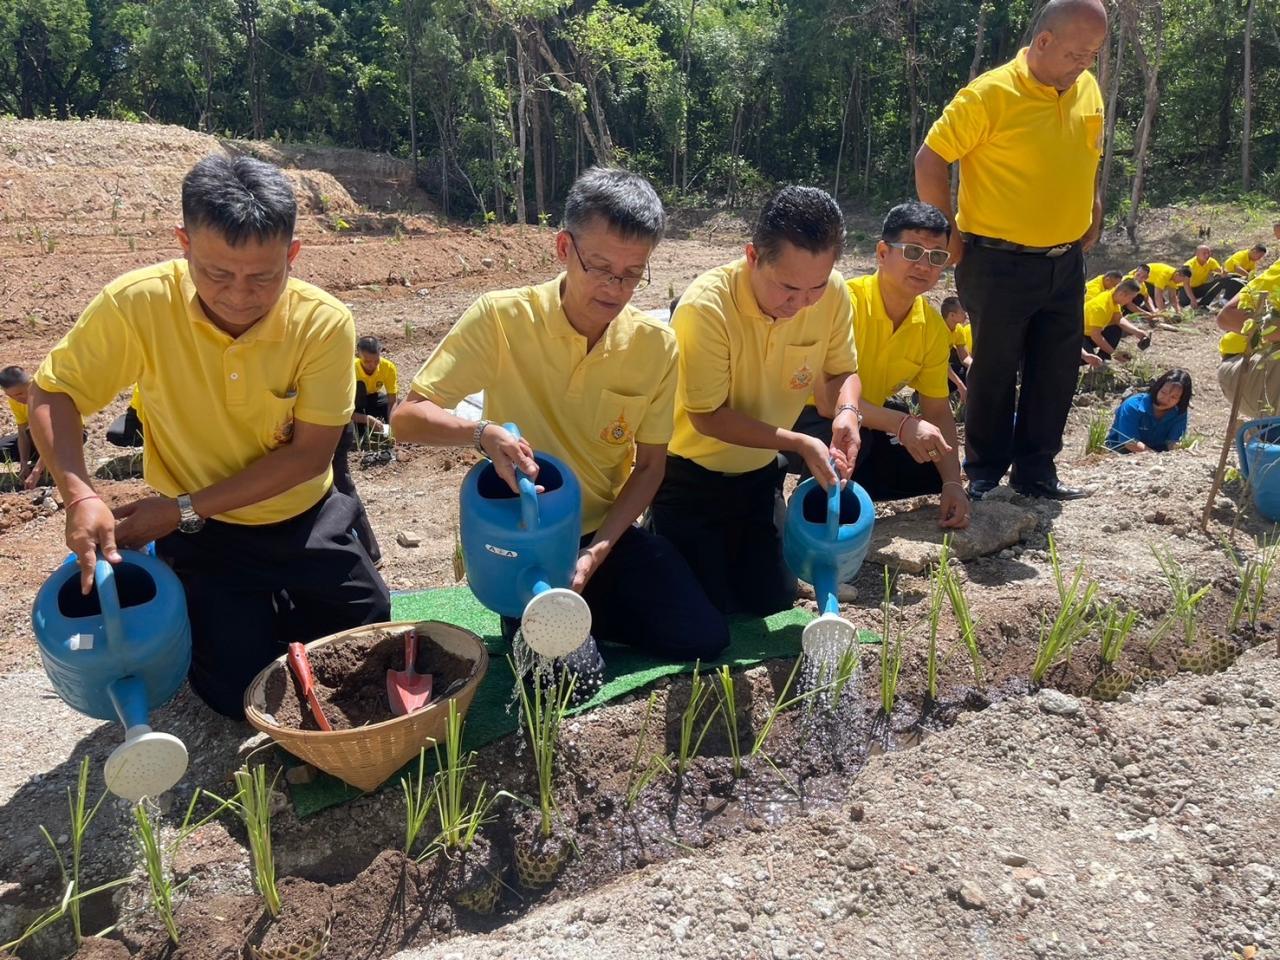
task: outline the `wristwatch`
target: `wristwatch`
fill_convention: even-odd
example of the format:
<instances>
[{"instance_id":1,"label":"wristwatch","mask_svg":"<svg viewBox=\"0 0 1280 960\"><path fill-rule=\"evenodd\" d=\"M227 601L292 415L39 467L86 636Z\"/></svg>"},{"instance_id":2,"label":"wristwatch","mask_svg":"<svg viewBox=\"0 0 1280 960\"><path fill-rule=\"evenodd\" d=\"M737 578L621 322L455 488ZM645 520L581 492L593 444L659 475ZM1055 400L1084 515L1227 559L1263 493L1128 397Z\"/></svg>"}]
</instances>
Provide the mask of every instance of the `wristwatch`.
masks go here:
<instances>
[{"instance_id":1,"label":"wristwatch","mask_svg":"<svg viewBox=\"0 0 1280 960\"><path fill-rule=\"evenodd\" d=\"M199 532L205 524L205 519L198 514L193 507L190 495L181 493L176 499L180 512L179 531L185 534L193 534Z\"/></svg>"},{"instance_id":2,"label":"wristwatch","mask_svg":"<svg viewBox=\"0 0 1280 960\"><path fill-rule=\"evenodd\" d=\"M853 404L841 404L836 408L835 415L838 415L845 410L849 410L855 413L859 429L862 427L864 417L862 412L859 407Z\"/></svg>"}]
</instances>

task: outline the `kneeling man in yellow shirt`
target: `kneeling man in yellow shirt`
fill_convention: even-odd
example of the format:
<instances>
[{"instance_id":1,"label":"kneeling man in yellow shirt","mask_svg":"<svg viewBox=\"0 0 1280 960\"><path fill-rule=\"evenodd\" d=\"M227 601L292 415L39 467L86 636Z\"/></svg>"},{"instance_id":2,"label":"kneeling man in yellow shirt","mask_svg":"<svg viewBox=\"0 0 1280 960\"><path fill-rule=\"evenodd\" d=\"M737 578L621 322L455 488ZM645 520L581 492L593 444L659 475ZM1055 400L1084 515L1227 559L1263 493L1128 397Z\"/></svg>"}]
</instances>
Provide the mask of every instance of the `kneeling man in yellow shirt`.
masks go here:
<instances>
[{"instance_id":1,"label":"kneeling man in yellow shirt","mask_svg":"<svg viewBox=\"0 0 1280 960\"><path fill-rule=\"evenodd\" d=\"M791 607L796 597L797 582L784 562L774 514L781 490L779 451L797 455L825 488L849 475L859 446L859 389L850 323L850 306L841 275L833 269L846 239L843 217L833 197L818 188L786 186L765 203L742 258L700 275L682 296L672 319L680 350L674 433L663 482L653 502L652 525L679 548L713 603L724 612L762 616ZM790 429L811 394L824 414L835 417L833 440L829 443Z\"/></svg>"},{"instance_id":2,"label":"kneeling man in yellow shirt","mask_svg":"<svg viewBox=\"0 0 1280 960\"><path fill-rule=\"evenodd\" d=\"M901 204L888 211L876 250L877 271L847 282L862 389L860 408L864 430L852 477L877 502L940 493L940 526L961 529L969 524L971 508L961 477L956 428L947 392L951 335L946 322L925 296L937 283L947 262L950 226L945 215L931 204L915 201ZM827 442L832 422L808 406L792 428ZM906 387L918 393L921 415L913 415L898 394Z\"/></svg>"},{"instance_id":3,"label":"kneeling man in yellow shirt","mask_svg":"<svg viewBox=\"0 0 1280 960\"><path fill-rule=\"evenodd\" d=\"M183 225L176 232L184 257L126 274L103 289L37 370L30 412L31 431L66 504L66 542L78 557L83 592L90 592L96 558L120 562L119 548L139 548L154 540L157 554L172 566L185 588L193 642L190 680L195 691L220 714L241 717L245 689L257 672L293 641L308 641L342 629L389 619L389 592L352 531L357 502L332 488L331 458L352 410L354 322L346 306L317 288L289 276L301 243L293 236L297 205L289 181L277 167L246 157L211 156L197 163L182 182ZM80 419L98 411L134 382L147 400L143 476L155 493L111 510L94 490L85 463Z\"/></svg>"},{"instance_id":4,"label":"kneeling man in yellow shirt","mask_svg":"<svg viewBox=\"0 0 1280 960\"><path fill-rule=\"evenodd\" d=\"M624 644L666 659L713 660L728 643L727 624L706 598L683 559L666 540L636 525L662 480L671 436L677 372L676 339L668 324L653 319L629 304L635 291L649 282L649 258L664 233L665 215L657 194L643 177L623 170L592 168L571 186L554 252L564 270L552 280L533 286L484 294L463 315L415 375L407 398L392 414L393 431L401 440L445 446L474 446L493 461L498 474L517 492L516 469L537 478L533 450L545 450L568 464L581 484L583 538L571 587L585 598L592 614L592 637L564 660L576 677L574 698L589 698L601 681L603 664L595 640ZM484 418L477 423L453 415L449 409L479 390L484 390ZM513 640L520 621L503 618L504 637ZM518 439L501 424L517 423L523 436Z\"/></svg>"}]
</instances>

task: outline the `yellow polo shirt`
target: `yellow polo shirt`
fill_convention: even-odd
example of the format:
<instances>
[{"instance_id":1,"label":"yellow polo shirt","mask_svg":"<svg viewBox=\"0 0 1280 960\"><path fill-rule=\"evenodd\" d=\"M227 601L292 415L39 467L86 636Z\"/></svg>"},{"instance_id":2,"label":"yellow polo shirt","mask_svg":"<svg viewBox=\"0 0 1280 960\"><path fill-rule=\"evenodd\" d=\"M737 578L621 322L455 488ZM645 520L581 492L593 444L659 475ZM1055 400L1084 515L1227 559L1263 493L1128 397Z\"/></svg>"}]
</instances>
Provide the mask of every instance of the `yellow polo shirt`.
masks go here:
<instances>
[{"instance_id":1,"label":"yellow polo shirt","mask_svg":"<svg viewBox=\"0 0 1280 960\"><path fill-rule=\"evenodd\" d=\"M1087 301L1092 298L1105 291L1104 283L1105 275L1097 275L1085 283L1085 300Z\"/></svg>"},{"instance_id":2,"label":"yellow polo shirt","mask_svg":"<svg viewBox=\"0 0 1280 960\"><path fill-rule=\"evenodd\" d=\"M790 429L821 379L819 375L833 376L858 370L852 334L850 301L841 275L833 270L821 298L789 319L775 320L763 314L752 291L745 258L706 272L694 280L681 298L671 322L679 343L679 378L671 452L718 473L741 474L763 467L776 459L776 451L731 445L698 432L693 426L689 413L711 413L727 404L731 408L775 427Z\"/></svg>"},{"instance_id":3,"label":"yellow polo shirt","mask_svg":"<svg viewBox=\"0 0 1280 960\"><path fill-rule=\"evenodd\" d=\"M1214 274L1221 270L1221 265L1215 258L1210 257L1202 265L1194 256L1185 262L1192 272L1190 282L1193 287L1198 287L1208 282Z\"/></svg>"},{"instance_id":4,"label":"yellow polo shirt","mask_svg":"<svg viewBox=\"0 0 1280 960\"><path fill-rule=\"evenodd\" d=\"M853 311L853 325L856 354L859 359L863 400L879 406L907 386L930 398L948 397L948 372L952 332L936 309L922 296L916 297L908 314L895 329L883 302L878 272L850 280L846 284Z\"/></svg>"},{"instance_id":5,"label":"yellow polo shirt","mask_svg":"<svg viewBox=\"0 0 1280 960\"><path fill-rule=\"evenodd\" d=\"M988 71L960 90L934 123L924 142L947 163L960 162L960 179L957 222L961 231L1044 248L1079 240L1090 228L1095 190L1095 177L1103 145L1103 101L1094 76L1086 70L1064 94L1038 81L1028 70L1025 47L1012 61Z\"/></svg>"},{"instance_id":6,"label":"yellow polo shirt","mask_svg":"<svg viewBox=\"0 0 1280 960\"><path fill-rule=\"evenodd\" d=\"M15 420L16 426L20 428L28 425L29 421L28 406L21 402L6 396L6 400Z\"/></svg>"},{"instance_id":7,"label":"yellow polo shirt","mask_svg":"<svg viewBox=\"0 0 1280 960\"><path fill-rule=\"evenodd\" d=\"M967 323L963 324L957 324L955 328L950 331L950 346L962 348L971 355L973 351L973 343L972 328L970 324Z\"/></svg>"},{"instance_id":8,"label":"yellow polo shirt","mask_svg":"<svg viewBox=\"0 0 1280 960\"><path fill-rule=\"evenodd\" d=\"M364 384L368 394L373 395L381 394L389 395L398 393L398 373L396 365L386 357L381 357L377 367L372 375L366 373L358 355L354 360L355 375L358 382Z\"/></svg>"},{"instance_id":9,"label":"yellow polo shirt","mask_svg":"<svg viewBox=\"0 0 1280 960\"><path fill-rule=\"evenodd\" d=\"M1280 260L1278 260L1246 284L1238 295L1237 306L1242 310L1252 312L1257 306L1257 294L1265 292L1270 295L1271 301L1275 301L1280 290ZM1225 357L1241 354L1247 349L1248 339L1242 334L1234 332L1227 332L1219 339L1219 352Z\"/></svg>"},{"instance_id":10,"label":"yellow polo shirt","mask_svg":"<svg viewBox=\"0 0 1280 960\"><path fill-rule=\"evenodd\" d=\"M669 326L628 305L609 325L601 339L588 351L586 338L571 325L561 306L562 275L540 285L485 294L469 307L413 378L411 391L449 409L473 392L485 390L484 417L501 423L514 422L533 448L560 458L570 466L583 488L583 534L597 530L633 469L636 444L663 445L670 441L677 375L676 340Z\"/></svg>"},{"instance_id":11,"label":"yellow polo shirt","mask_svg":"<svg viewBox=\"0 0 1280 960\"><path fill-rule=\"evenodd\" d=\"M1256 273L1258 261L1253 260L1249 257L1250 249L1244 249L1233 254L1223 263L1223 268L1226 273L1230 274L1236 271L1244 271L1245 277L1251 277Z\"/></svg>"},{"instance_id":12,"label":"yellow polo shirt","mask_svg":"<svg viewBox=\"0 0 1280 960\"><path fill-rule=\"evenodd\" d=\"M1175 266L1158 262L1148 263L1149 271L1149 276L1145 283L1155 289L1175 289L1181 284L1174 279ZM1126 278L1133 279L1132 272Z\"/></svg>"},{"instance_id":13,"label":"yellow polo shirt","mask_svg":"<svg viewBox=\"0 0 1280 960\"><path fill-rule=\"evenodd\" d=\"M106 406L122 389L135 382L147 400L144 476L148 484L166 497L197 491L235 475L291 439L294 419L321 426L342 426L350 420L355 386L350 362L355 343L353 316L340 302L312 285L291 278L272 311L236 339L215 326L205 315L183 258L128 273L107 285L41 365L34 378L42 389L69 394L83 418ZM249 525L275 523L294 517L316 504L332 484L332 470L328 465L321 473L273 497L217 516L221 521Z\"/></svg>"},{"instance_id":14,"label":"yellow polo shirt","mask_svg":"<svg viewBox=\"0 0 1280 960\"><path fill-rule=\"evenodd\" d=\"M1107 290L1087 300L1084 305L1083 322L1084 333L1087 337L1092 331L1103 329L1111 324L1115 316L1121 309L1115 301L1113 291Z\"/></svg>"}]
</instances>

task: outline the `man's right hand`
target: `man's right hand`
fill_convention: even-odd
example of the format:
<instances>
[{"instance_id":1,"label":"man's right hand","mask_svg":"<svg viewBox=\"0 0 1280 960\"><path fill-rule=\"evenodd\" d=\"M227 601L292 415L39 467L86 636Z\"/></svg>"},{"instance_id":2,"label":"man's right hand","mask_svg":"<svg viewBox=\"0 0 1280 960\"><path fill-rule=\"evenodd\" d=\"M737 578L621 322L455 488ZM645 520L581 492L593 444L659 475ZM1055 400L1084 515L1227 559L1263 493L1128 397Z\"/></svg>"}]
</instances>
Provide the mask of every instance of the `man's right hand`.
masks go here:
<instances>
[{"instance_id":1,"label":"man's right hand","mask_svg":"<svg viewBox=\"0 0 1280 960\"><path fill-rule=\"evenodd\" d=\"M115 542L115 519L109 507L99 498L95 496L81 500L67 511L66 522L66 542L68 547L76 556L80 574L82 594L87 595L92 591L94 583L94 572L100 548L103 557L112 563L119 563L122 559Z\"/></svg>"},{"instance_id":2,"label":"man's right hand","mask_svg":"<svg viewBox=\"0 0 1280 960\"><path fill-rule=\"evenodd\" d=\"M956 267L962 260L965 253L965 243L958 228L953 223L948 243L948 248L951 258L947 266Z\"/></svg>"},{"instance_id":3,"label":"man's right hand","mask_svg":"<svg viewBox=\"0 0 1280 960\"><path fill-rule=\"evenodd\" d=\"M524 438L517 438L499 424L491 423L483 432L480 442L481 448L493 463L496 471L515 493L520 494L516 470L536 481L538 469L530 444Z\"/></svg>"},{"instance_id":4,"label":"man's right hand","mask_svg":"<svg viewBox=\"0 0 1280 960\"><path fill-rule=\"evenodd\" d=\"M819 439L805 434L797 434L798 440L796 451L803 459L808 470L824 490L829 490L838 478L836 470L830 462L833 458L831 449ZM851 468L843 462L844 459L842 455L838 460L838 466L842 468L843 475L847 480Z\"/></svg>"},{"instance_id":5,"label":"man's right hand","mask_svg":"<svg viewBox=\"0 0 1280 960\"><path fill-rule=\"evenodd\" d=\"M948 443L937 426L919 417L912 417L910 422L902 427L899 436L900 443L919 464L932 463L936 464L954 449Z\"/></svg>"}]
</instances>

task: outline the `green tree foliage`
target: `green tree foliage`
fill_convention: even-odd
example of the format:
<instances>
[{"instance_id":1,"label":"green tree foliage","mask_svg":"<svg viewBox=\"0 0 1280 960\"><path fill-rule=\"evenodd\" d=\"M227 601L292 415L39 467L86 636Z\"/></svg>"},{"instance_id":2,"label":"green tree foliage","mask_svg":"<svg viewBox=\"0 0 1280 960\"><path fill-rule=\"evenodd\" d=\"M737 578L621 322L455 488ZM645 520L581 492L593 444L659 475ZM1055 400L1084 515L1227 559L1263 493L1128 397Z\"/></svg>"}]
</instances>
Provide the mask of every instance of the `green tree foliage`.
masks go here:
<instances>
[{"instance_id":1,"label":"green tree foliage","mask_svg":"<svg viewBox=\"0 0 1280 960\"><path fill-rule=\"evenodd\" d=\"M422 184L452 216L536 221L539 212L556 209L575 173L594 162L623 162L649 175L674 201L752 205L774 182L799 181L835 188L843 200L882 202L912 193L911 157L945 103L974 73L1006 61L1027 41L1036 0L560 0L0 0L0 112L20 117L102 116L172 122L217 133L348 145L413 158ZM1122 10L1151 50L1160 31L1159 101L1146 163L1146 202L1238 195L1241 187L1246 0L1114 0L1113 27L1100 72L1117 105L1108 206L1113 211L1128 203L1144 89L1132 38L1120 48ZM1265 196L1280 186L1280 102L1268 94L1280 84L1280 6L1255 2L1250 151L1253 190Z\"/></svg>"}]
</instances>

